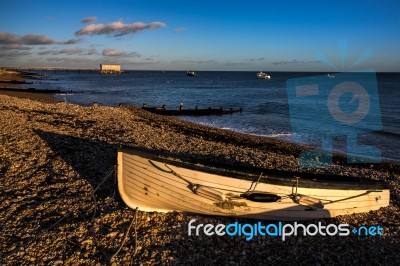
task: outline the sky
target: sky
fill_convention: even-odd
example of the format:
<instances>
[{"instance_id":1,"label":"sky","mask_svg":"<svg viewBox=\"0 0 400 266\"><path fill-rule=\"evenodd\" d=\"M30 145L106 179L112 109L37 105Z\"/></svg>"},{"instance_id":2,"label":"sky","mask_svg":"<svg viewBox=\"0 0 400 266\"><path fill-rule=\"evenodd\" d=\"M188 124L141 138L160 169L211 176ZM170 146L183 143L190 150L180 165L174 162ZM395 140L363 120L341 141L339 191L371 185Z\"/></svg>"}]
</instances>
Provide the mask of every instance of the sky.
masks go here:
<instances>
[{"instance_id":1,"label":"sky","mask_svg":"<svg viewBox=\"0 0 400 266\"><path fill-rule=\"evenodd\" d=\"M234 1L203 0L199 1L162 0L124 1L57 1L27 1L13 0L3 2L0 14L0 66L98 68L100 63L117 63L127 70L174 70L247 71L323 71L334 72L373 69L380 72L400 72L400 0L330 1Z\"/></svg>"}]
</instances>

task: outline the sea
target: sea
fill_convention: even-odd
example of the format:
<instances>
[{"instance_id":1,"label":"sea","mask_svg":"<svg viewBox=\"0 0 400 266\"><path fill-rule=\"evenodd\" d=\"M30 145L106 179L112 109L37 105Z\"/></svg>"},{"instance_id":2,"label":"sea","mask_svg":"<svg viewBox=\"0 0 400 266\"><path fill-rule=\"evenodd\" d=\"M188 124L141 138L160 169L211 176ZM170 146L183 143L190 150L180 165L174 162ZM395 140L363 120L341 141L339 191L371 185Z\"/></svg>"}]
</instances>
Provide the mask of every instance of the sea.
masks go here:
<instances>
[{"instance_id":1,"label":"sea","mask_svg":"<svg viewBox=\"0 0 400 266\"><path fill-rule=\"evenodd\" d=\"M378 160L391 160L400 161L400 73L378 73L370 72L363 75L349 76L345 73L275 72L269 72L271 80L257 79L254 71L233 72L213 71L197 71L195 77L188 77L185 71L126 71L122 74L114 75L102 75L97 71L38 71L46 77L40 80L33 80L35 89L59 89L63 92L56 95L57 99L70 103L90 105L94 102L107 106L130 105L141 107L145 104L155 107L165 105L167 109L178 109L181 104L185 109L202 108L242 108L242 112L221 116L204 116L200 117L180 116L178 118L233 131L302 143L344 153L363 155Z\"/></svg>"}]
</instances>

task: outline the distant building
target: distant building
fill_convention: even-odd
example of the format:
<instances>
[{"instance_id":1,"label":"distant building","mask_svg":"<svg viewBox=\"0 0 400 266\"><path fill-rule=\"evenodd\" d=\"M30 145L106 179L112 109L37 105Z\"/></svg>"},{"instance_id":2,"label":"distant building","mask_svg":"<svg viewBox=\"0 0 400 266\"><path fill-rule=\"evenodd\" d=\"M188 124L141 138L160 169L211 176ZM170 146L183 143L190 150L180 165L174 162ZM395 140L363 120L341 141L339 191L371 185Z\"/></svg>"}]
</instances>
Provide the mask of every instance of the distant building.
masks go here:
<instances>
[{"instance_id":1,"label":"distant building","mask_svg":"<svg viewBox=\"0 0 400 266\"><path fill-rule=\"evenodd\" d=\"M121 72L121 65L119 64L100 64L100 68L101 74L120 74Z\"/></svg>"}]
</instances>

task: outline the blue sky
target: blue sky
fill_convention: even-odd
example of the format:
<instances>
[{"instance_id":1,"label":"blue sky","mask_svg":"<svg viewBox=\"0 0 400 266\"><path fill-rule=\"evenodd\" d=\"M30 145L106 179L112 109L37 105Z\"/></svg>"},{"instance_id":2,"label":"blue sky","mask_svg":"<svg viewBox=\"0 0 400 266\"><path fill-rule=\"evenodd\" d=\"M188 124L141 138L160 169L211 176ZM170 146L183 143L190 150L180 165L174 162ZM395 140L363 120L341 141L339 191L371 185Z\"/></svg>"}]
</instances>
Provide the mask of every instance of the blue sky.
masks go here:
<instances>
[{"instance_id":1,"label":"blue sky","mask_svg":"<svg viewBox=\"0 0 400 266\"><path fill-rule=\"evenodd\" d=\"M132 1L24 1L14 0L2 3L0 22L0 65L13 66L28 66L97 67L101 63L120 63L124 69L143 70L193 70L288 71L343 71L373 68L379 71L400 71L400 1L380 1L376 0L356 1L213 1Z\"/></svg>"}]
</instances>

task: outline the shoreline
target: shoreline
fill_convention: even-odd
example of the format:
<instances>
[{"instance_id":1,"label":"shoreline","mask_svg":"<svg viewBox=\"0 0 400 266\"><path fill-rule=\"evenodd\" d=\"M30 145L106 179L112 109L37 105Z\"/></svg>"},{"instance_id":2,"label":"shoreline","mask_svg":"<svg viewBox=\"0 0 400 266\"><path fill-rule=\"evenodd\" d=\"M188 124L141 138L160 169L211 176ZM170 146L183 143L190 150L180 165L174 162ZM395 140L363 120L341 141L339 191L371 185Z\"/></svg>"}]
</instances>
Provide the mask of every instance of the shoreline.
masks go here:
<instances>
[{"instance_id":1,"label":"shoreline","mask_svg":"<svg viewBox=\"0 0 400 266\"><path fill-rule=\"evenodd\" d=\"M14 84L13 83L23 82L29 77L34 77L36 74L25 73L17 71L0 70L0 88L9 88L12 89ZM54 94L49 94L30 92L25 92L8 90L6 91L0 90L0 94L10 96L29 99L34 100L45 102L58 102ZM22 87L18 87L19 90ZM25 85L24 83L21 85ZM30 85L29 83L26 84ZM10 87L11 84L11 88Z\"/></svg>"},{"instance_id":2,"label":"shoreline","mask_svg":"<svg viewBox=\"0 0 400 266\"><path fill-rule=\"evenodd\" d=\"M63 102L62 96L57 93L39 93L31 92L9 91L2 91L0 90L0 94L41 101L44 102ZM6 79L16 81L21 81L23 82L27 79L31 79L44 78L43 74L33 73L19 71L5 71L0 69L0 88L2 85L1 80ZM303 147L313 147L312 144L303 143L299 143L293 142L290 138L280 137L276 137L268 135L256 133L247 132L243 132L234 128L227 128L226 130L235 132L241 134L249 135L264 138L269 138ZM345 160L343 159L348 153L344 150L333 150L334 156L340 160ZM387 163L400 164L400 159L394 159L390 157L381 157L381 163ZM85 104L79 103L67 102L71 104L76 104L84 106L99 105L104 106L115 107L118 105L102 105L101 103L93 102ZM352 156L360 158L361 162L364 159L362 155L355 154ZM185 118L184 120L196 123L197 124L202 124L194 120ZM316 149L321 151L321 147L316 146ZM215 125L204 124L208 126L215 127ZM285 134L272 134L275 135L287 135ZM132 106L132 105L123 105L126 107ZM224 128L217 127L221 129L226 129ZM176 118L181 119L180 116ZM138 106L133 106L134 107L140 107ZM4 72L6 74L4 77Z\"/></svg>"},{"instance_id":3,"label":"shoreline","mask_svg":"<svg viewBox=\"0 0 400 266\"><path fill-rule=\"evenodd\" d=\"M21 98L0 95L0 208L1 262L7 264L88 264L92 265L101 264L168 264L290 264L298 262L317 264L370 264L381 263L389 265L400 265L399 247L400 225L400 165L388 163L382 164L350 165L339 162L330 169L307 170L298 168L297 155L305 147L285 142L201 125L171 117L162 117L134 107L83 106L63 103L48 103ZM244 236L188 236L187 222L196 218L196 224L233 223L236 219L177 213L148 213L129 209L121 200L113 178L104 179L107 173L116 163L117 150L120 145L134 147L141 147L162 152L179 154L197 162L221 162L254 166L287 171L308 171L355 176L388 182L391 187L391 199L389 207L372 212L306 222L310 223L335 224L346 223L354 227L366 225L379 225L384 228L384 237L306 237L301 235L282 241L278 238L257 236L251 241L246 241ZM136 217L137 236L132 229L127 233ZM125 239L125 234L128 239L118 255L114 256ZM239 220L244 223L255 221Z\"/></svg>"},{"instance_id":4,"label":"shoreline","mask_svg":"<svg viewBox=\"0 0 400 266\"><path fill-rule=\"evenodd\" d=\"M1 91L0 89L0 94L3 95L14 97L30 99L31 100L41 101L42 102L53 103L57 102L57 100L54 94L48 94L29 92L9 91Z\"/></svg>"}]
</instances>

